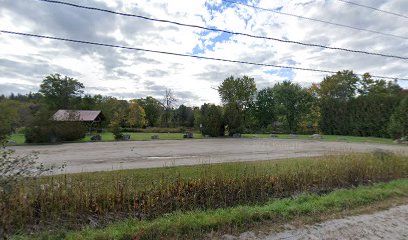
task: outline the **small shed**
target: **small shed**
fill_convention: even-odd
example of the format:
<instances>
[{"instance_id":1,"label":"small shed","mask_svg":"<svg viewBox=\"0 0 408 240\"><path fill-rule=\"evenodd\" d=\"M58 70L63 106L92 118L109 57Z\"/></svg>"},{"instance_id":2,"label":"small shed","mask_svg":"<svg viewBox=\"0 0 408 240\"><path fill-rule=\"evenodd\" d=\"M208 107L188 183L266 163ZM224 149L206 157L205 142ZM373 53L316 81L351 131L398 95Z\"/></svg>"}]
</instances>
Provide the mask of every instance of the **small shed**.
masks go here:
<instances>
[{"instance_id":1,"label":"small shed","mask_svg":"<svg viewBox=\"0 0 408 240\"><path fill-rule=\"evenodd\" d=\"M52 117L51 119L55 121L62 122L81 122L85 124L89 127L89 131L92 131L95 127L99 126L100 128L100 124L105 118L101 111L99 110L58 110Z\"/></svg>"}]
</instances>

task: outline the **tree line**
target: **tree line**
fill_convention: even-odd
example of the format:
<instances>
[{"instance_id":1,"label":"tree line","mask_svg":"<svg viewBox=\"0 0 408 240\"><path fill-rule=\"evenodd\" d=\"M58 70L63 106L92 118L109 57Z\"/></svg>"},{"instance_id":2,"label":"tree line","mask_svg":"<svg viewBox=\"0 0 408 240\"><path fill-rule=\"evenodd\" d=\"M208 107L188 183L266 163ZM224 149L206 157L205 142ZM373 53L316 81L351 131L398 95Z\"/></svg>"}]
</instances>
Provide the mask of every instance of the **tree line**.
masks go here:
<instances>
[{"instance_id":1,"label":"tree line","mask_svg":"<svg viewBox=\"0 0 408 240\"><path fill-rule=\"evenodd\" d=\"M183 128L200 130L204 135L215 136L232 135L236 133L317 133L343 135L388 137L398 138L408 135L408 94L396 82L374 79L367 73L360 77L351 71L345 70L325 77L320 83L305 87L290 81L284 81L259 90L255 83L255 79L247 76L226 78L217 88L222 105L206 103L199 107L194 107L177 104L177 97L170 88L165 91L162 98L149 97L127 100L118 99L112 96L92 95L84 93L85 86L78 80L57 74L52 74L44 78L38 92L21 95L0 96L0 134L3 138L18 129L24 129L27 142L50 142L50 136L59 136L57 140L65 141L78 139L84 136L86 131L80 123L55 123L49 119L58 109L81 110L101 110L105 117L102 127L109 129L118 134L122 131L131 131L138 128Z\"/></svg>"}]
</instances>

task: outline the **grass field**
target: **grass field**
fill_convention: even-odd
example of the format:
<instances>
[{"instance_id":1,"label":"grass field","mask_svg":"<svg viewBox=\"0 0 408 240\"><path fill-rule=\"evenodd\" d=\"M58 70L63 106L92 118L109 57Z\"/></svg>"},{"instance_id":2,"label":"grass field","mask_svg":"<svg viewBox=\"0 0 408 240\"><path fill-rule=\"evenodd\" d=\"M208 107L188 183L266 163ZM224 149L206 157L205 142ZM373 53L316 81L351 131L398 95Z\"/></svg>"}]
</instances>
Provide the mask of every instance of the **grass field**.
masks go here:
<instances>
[{"instance_id":1,"label":"grass field","mask_svg":"<svg viewBox=\"0 0 408 240\"><path fill-rule=\"evenodd\" d=\"M352 142L368 143L387 144L395 144L392 139L371 137L342 136L334 135L323 135L322 139L315 140L308 135L297 135L297 139L305 140L324 141L329 141ZM133 132L131 133L124 133L131 135L131 140L136 141L146 141L151 140L151 135L159 135L160 140L183 140L183 133L137 133ZM13 134L10 139L18 145L25 144L25 139L24 134ZM243 134L242 137L247 138L271 138L270 134ZM112 133L108 132L103 132L105 133L101 133L102 141L115 141ZM293 137L287 134L278 134L276 139L292 139ZM78 142L90 142L91 135L87 135L84 139L83 139ZM194 133L194 139L201 139L204 137L199 133Z\"/></svg>"},{"instance_id":2,"label":"grass field","mask_svg":"<svg viewBox=\"0 0 408 240\"><path fill-rule=\"evenodd\" d=\"M25 143L25 138L24 134L12 134L10 138L10 140L14 141L17 145L20 145Z\"/></svg>"},{"instance_id":3,"label":"grass field","mask_svg":"<svg viewBox=\"0 0 408 240\"><path fill-rule=\"evenodd\" d=\"M151 136L155 135L159 135L160 140L183 140L183 133L148 133L133 132L129 133L125 133L123 134L128 134L131 136L130 140L135 141L143 141L152 140ZM10 138L10 140L14 141L17 145L20 145L25 144L25 138L24 134L12 134ZM115 141L114 136L111 132L104 132L100 134L102 137L102 141L106 142L111 141ZM90 139L92 135L86 134L88 135L84 138L75 142L91 142L91 139ZM201 139L202 135L198 133L194 133L194 139Z\"/></svg>"}]
</instances>

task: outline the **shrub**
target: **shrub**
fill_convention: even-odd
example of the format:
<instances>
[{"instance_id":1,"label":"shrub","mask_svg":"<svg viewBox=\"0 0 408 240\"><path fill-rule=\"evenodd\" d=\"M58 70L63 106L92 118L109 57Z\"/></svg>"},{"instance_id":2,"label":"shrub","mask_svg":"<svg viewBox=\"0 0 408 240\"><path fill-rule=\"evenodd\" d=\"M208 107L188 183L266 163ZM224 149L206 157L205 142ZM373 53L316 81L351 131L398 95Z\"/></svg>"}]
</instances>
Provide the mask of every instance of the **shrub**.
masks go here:
<instances>
[{"instance_id":1,"label":"shrub","mask_svg":"<svg viewBox=\"0 0 408 240\"><path fill-rule=\"evenodd\" d=\"M14 151L10 150L6 150L3 146L0 150L0 222L0 236L4 236L9 230L8 222L15 217L14 214L19 211L21 206L14 206L12 202L16 201L16 196L20 193L19 186L29 177L31 182L37 177L45 173L52 171L54 167L45 167L41 164L36 164L37 155L35 152L31 154L23 156L14 155ZM16 207L11 211L10 207Z\"/></svg>"},{"instance_id":2,"label":"shrub","mask_svg":"<svg viewBox=\"0 0 408 240\"><path fill-rule=\"evenodd\" d=\"M52 127L54 131L57 141L73 141L81 139L85 137L87 130L87 128L80 122L54 122Z\"/></svg>"},{"instance_id":3,"label":"shrub","mask_svg":"<svg viewBox=\"0 0 408 240\"><path fill-rule=\"evenodd\" d=\"M55 139L53 131L50 127L51 126L30 126L26 128L25 133L25 142L28 143L46 143L51 142L53 138Z\"/></svg>"},{"instance_id":4,"label":"shrub","mask_svg":"<svg viewBox=\"0 0 408 240\"><path fill-rule=\"evenodd\" d=\"M25 130L25 137L27 143L44 143L64 141L73 141L81 139L85 137L87 130L83 123L75 121L59 122L54 121L50 119L51 113L45 110L41 110L35 114L33 118L29 123Z\"/></svg>"}]
</instances>

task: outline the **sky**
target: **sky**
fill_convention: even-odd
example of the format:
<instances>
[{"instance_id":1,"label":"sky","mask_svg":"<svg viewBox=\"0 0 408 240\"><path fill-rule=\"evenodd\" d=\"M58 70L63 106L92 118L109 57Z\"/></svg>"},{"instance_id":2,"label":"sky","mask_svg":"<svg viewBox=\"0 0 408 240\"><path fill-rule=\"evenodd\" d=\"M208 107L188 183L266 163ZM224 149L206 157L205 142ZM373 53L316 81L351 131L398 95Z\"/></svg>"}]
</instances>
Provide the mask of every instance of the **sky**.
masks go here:
<instances>
[{"instance_id":1,"label":"sky","mask_svg":"<svg viewBox=\"0 0 408 240\"><path fill-rule=\"evenodd\" d=\"M166 89L172 89L179 104L196 105L221 102L216 89L224 79L232 75L238 77L246 75L254 78L258 89L272 86L279 81L290 80L306 87L321 81L327 74L188 58L160 54L103 47L9 35L2 33L0 37L0 94L37 92L42 80L48 74L59 73L76 79L85 84L85 93L108 95L123 99L130 99L151 96L161 99ZM15 31L156 50L243 61L336 71L348 69L358 73L368 72L374 75L408 78L407 60L401 60L277 42L156 22L81 9L33 0L0 0L0 30ZM250 34L296 41L403 56L408 56L408 40L329 25L252 8L220 0L129 0L125 1L105 0L63 0L73 3L156 18ZM408 37L407 19L351 5L335 0L237 0L243 3L274 10L401 36ZM359 3L398 13L408 13L408 3L404 0L353 0ZM399 81L401 86L408 88L408 82Z\"/></svg>"}]
</instances>

